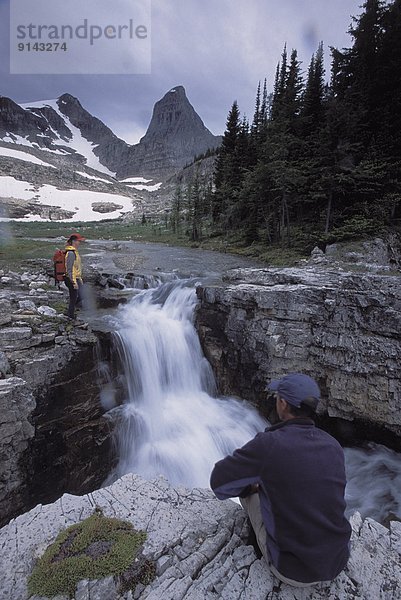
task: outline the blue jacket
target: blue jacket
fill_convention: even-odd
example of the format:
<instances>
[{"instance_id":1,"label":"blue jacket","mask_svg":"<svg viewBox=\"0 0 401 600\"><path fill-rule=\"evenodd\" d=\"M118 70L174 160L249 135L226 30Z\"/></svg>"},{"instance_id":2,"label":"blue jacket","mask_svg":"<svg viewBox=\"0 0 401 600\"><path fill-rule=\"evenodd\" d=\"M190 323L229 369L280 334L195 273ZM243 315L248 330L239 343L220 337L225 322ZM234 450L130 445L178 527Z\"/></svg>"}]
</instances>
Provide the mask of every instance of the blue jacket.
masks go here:
<instances>
[{"instance_id":1,"label":"blue jacket","mask_svg":"<svg viewBox=\"0 0 401 600\"><path fill-rule=\"evenodd\" d=\"M346 482L343 450L336 440L325 432L315 427L314 422L306 418L295 418L278 424L265 430L232 455L216 463L211 476L211 488L220 500L247 494L247 487L257 483L260 487L259 495L263 520L267 531L267 551L272 563L281 574L291 579L306 583L333 579L342 571L348 560L351 528L344 514L345 508L344 491Z\"/></svg>"}]
</instances>

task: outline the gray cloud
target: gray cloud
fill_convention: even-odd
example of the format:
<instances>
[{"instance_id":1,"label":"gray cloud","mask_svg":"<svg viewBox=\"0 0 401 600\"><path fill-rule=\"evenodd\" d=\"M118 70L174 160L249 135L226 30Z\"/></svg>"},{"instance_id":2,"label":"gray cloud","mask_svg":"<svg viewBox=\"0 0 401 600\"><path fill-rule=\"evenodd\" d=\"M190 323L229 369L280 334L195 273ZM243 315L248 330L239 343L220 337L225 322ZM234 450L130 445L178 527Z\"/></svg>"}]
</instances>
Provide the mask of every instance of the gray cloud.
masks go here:
<instances>
[{"instance_id":1,"label":"gray cloud","mask_svg":"<svg viewBox=\"0 0 401 600\"><path fill-rule=\"evenodd\" d=\"M0 94L11 97L19 103L57 97L66 91L77 96L88 110L100 118L121 136L131 142L137 141L144 133L149 122L153 105L167 90L178 84L186 86L189 98L209 128L216 134L224 130L227 113L234 99L238 100L241 110L252 116L257 81L267 76L270 89L272 85L275 69L285 42L289 48L297 47L305 72L311 56L320 40L324 40L326 53L326 67L329 68L329 46L345 47L351 43L347 32L353 14L359 14L360 0L338 0L334 3L323 3L319 0L250 0L246 3L241 0L152 0L152 75L110 76L82 75L78 76L34 75L10 75L8 61L8 1L0 0L0 49L2 60ZM111 6L113 18L118 16L118 1L98 0L99 4ZM127 1L135 4L134 0L122 0L126 6Z\"/></svg>"}]
</instances>

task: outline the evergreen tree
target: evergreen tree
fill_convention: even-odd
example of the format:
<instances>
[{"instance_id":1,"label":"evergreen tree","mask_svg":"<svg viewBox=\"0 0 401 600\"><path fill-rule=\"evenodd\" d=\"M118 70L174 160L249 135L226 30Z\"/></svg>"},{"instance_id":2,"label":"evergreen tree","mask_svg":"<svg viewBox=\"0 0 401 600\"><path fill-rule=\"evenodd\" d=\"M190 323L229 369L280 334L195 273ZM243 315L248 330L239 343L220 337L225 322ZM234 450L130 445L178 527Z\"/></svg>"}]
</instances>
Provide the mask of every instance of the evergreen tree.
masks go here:
<instances>
[{"instance_id":1,"label":"evergreen tree","mask_svg":"<svg viewBox=\"0 0 401 600\"><path fill-rule=\"evenodd\" d=\"M222 219L228 211L229 206L235 203L238 192L241 186L242 178L242 169L239 145L241 130L240 113L236 100L233 104L228 116L226 128L216 163L215 178L216 193L215 193L212 213L213 219L216 222Z\"/></svg>"},{"instance_id":2,"label":"evergreen tree","mask_svg":"<svg viewBox=\"0 0 401 600\"><path fill-rule=\"evenodd\" d=\"M267 80L265 77L264 82L262 100L260 114L260 127L261 133L267 132L266 131L269 115L269 101L267 87Z\"/></svg>"},{"instance_id":3,"label":"evergreen tree","mask_svg":"<svg viewBox=\"0 0 401 600\"><path fill-rule=\"evenodd\" d=\"M285 44L281 59L281 62L277 66L275 80L274 90L273 95L271 115L272 119L275 120L281 117L281 112L283 101L284 96L286 88L287 78L287 50Z\"/></svg>"},{"instance_id":4,"label":"evergreen tree","mask_svg":"<svg viewBox=\"0 0 401 600\"><path fill-rule=\"evenodd\" d=\"M183 197L182 190L180 185L178 185L175 191L172 204L171 217L171 226L174 233L180 234L181 228L182 219L183 201Z\"/></svg>"},{"instance_id":5,"label":"evergreen tree","mask_svg":"<svg viewBox=\"0 0 401 600\"><path fill-rule=\"evenodd\" d=\"M245 117L241 120L236 102L232 107L227 122L227 127L217 161L215 183L212 205L213 220L226 230L242 228L246 244L263 241L269 244L292 245L296 232L315 243L319 236L332 240L339 236L368 233L384 225L389 225L401 215L401 0L386 3L382 0L366 0L361 15L354 20L351 30L353 43L351 48L339 50L332 47L331 84L325 85L323 42L313 56L304 83L296 50L288 58L286 45L277 66L272 97L268 97L266 80L257 87L254 116L250 127Z\"/></svg>"},{"instance_id":6,"label":"evergreen tree","mask_svg":"<svg viewBox=\"0 0 401 600\"><path fill-rule=\"evenodd\" d=\"M195 176L192 187L191 192L191 201L192 209L191 213L190 234L191 240L195 242L201 240L202 230L202 197L200 181L199 175L199 171L197 169Z\"/></svg>"},{"instance_id":7,"label":"evergreen tree","mask_svg":"<svg viewBox=\"0 0 401 600\"><path fill-rule=\"evenodd\" d=\"M324 79L325 74L324 65L323 43L320 43L316 55L313 55L309 66L306 87L302 99L302 126L304 135L308 135L317 130L322 126L324 115L325 82Z\"/></svg>"},{"instance_id":8,"label":"evergreen tree","mask_svg":"<svg viewBox=\"0 0 401 600\"><path fill-rule=\"evenodd\" d=\"M251 129L252 136L256 138L258 137L260 129L261 106L261 85L260 80L258 84L256 99L255 104L255 110L252 124Z\"/></svg>"}]
</instances>

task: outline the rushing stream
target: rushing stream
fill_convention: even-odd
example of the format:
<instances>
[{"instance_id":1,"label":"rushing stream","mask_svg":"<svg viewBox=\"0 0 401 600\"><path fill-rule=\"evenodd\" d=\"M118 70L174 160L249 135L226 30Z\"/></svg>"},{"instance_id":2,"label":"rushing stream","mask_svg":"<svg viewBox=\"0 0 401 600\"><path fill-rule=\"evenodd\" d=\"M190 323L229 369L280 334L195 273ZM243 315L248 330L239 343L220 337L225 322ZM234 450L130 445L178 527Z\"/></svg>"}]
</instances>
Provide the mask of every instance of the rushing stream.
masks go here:
<instances>
[{"instance_id":1,"label":"rushing stream","mask_svg":"<svg viewBox=\"0 0 401 600\"><path fill-rule=\"evenodd\" d=\"M217 398L213 372L203 354L193 320L197 300L195 292L196 280L190 279L165 283L156 288L140 292L129 304L119 309L116 324L116 343L124 369L126 395L125 402L120 411L118 438L119 463L112 479L131 471L148 478L163 474L172 484L182 484L189 487L208 487L211 470L215 462L243 444L266 427L266 422L249 403L231 398ZM383 447L371 445L368 449L345 449L348 482L347 491L348 512L361 511L363 515L383 521L392 513L401 517L401 468L399 455Z\"/></svg>"}]
</instances>

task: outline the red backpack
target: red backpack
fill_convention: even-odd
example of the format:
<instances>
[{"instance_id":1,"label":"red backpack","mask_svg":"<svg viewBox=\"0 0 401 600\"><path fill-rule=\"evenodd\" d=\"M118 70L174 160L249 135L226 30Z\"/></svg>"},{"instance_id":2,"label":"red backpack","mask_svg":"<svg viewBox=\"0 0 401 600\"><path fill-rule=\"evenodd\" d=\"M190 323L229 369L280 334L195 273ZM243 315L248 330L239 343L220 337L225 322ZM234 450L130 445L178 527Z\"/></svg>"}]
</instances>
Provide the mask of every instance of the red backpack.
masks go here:
<instances>
[{"instance_id":1,"label":"red backpack","mask_svg":"<svg viewBox=\"0 0 401 600\"><path fill-rule=\"evenodd\" d=\"M59 249L57 249L53 257L54 269L54 277L56 285L64 280L66 274L65 261L66 251Z\"/></svg>"}]
</instances>

